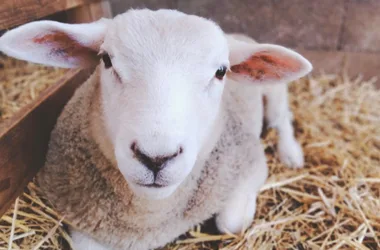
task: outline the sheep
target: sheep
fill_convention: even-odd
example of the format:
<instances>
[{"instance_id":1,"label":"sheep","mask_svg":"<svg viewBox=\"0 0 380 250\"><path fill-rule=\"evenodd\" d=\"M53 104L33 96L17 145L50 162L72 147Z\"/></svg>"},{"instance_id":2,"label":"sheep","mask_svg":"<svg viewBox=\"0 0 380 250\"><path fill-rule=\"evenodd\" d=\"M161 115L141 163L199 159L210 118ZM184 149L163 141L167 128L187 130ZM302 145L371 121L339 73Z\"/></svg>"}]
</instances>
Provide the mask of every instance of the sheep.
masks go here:
<instances>
[{"instance_id":1,"label":"sheep","mask_svg":"<svg viewBox=\"0 0 380 250\"><path fill-rule=\"evenodd\" d=\"M299 54L282 46L256 43L248 37L238 34L225 34L219 26L211 20L173 10L142 10L129 10L113 18L84 24L66 24L53 21L37 21L26 24L5 33L0 39L0 51L16 58L42 64L66 68L95 67L94 73L77 90L65 107L52 132L45 164L37 176L37 181L47 198L62 215L71 222L70 230L75 248L80 250L131 249L152 249L163 246L188 230L193 226L215 216L216 224L221 232L239 233L250 225L255 213L257 193L266 180L268 172L265 155L260 139L264 116L279 133L279 154L284 163L291 167L303 167L302 149L294 138L290 112L287 101L287 83L308 74L312 68L311 63ZM268 98L265 111L262 98Z\"/></svg>"}]
</instances>

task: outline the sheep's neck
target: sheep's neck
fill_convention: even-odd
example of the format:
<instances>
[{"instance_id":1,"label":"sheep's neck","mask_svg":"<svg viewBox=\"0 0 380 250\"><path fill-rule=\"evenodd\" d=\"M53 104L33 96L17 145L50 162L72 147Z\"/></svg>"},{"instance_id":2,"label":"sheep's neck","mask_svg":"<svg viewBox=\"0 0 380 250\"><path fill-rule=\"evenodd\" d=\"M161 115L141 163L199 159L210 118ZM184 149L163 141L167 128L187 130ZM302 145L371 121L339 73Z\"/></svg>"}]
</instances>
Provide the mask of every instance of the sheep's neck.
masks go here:
<instances>
[{"instance_id":1,"label":"sheep's neck","mask_svg":"<svg viewBox=\"0 0 380 250\"><path fill-rule=\"evenodd\" d=\"M104 117L103 112L104 108L101 100L101 96L100 75L99 68L97 68L93 76L96 77L96 81L94 81L96 85L94 89L93 100L90 106L90 123L92 135L95 141L98 145L101 151L104 155L111 163L114 166L118 166L114 154L114 148L109 136L107 135L107 131L105 127Z\"/></svg>"}]
</instances>

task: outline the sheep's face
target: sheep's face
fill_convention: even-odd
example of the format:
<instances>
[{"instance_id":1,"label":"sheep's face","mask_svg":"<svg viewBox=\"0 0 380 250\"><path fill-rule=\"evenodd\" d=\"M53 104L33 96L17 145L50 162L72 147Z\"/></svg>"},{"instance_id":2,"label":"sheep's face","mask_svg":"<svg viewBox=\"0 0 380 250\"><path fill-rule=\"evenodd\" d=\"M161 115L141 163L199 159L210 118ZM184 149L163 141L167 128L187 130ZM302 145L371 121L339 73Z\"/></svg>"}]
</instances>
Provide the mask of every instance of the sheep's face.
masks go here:
<instances>
[{"instance_id":1,"label":"sheep's face","mask_svg":"<svg viewBox=\"0 0 380 250\"><path fill-rule=\"evenodd\" d=\"M226 71L229 66L227 41L219 27L210 21L198 17L185 15L174 11L153 11L132 11L116 17L110 24L103 44L100 50L103 60L101 64L101 87L106 129L114 147L114 152L118 166L131 188L138 194L151 198L164 198L174 192L190 173L196 162L199 153L218 116Z\"/></svg>"},{"instance_id":2,"label":"sheep's face","mask_svg":"<svg viewBox=\"0 0 380 250\"><path fill-rule=\"evenodd\" d=\"M228 77L248 84L265 84L291 81L303 76L312 70L311 64L298 54L281 46L241 42L225 35L217 25L205 19L169 10L152 11L146 10L131 10L111 20L105 19L87 24L65 24L49 21L40 21L27 24L6 33L0 39L0 51L17 58L47 65L72 68L93 66L99 64L100 78L100 97L103 128L102 134L111 145L107 148L100 142L103 150L111 153L120 171L136 194L151 199L162 199L172 194L191 172L200 156L205 154L205 146L218 121L226 72L228 69Z\"/></svg>"}]
</instances>

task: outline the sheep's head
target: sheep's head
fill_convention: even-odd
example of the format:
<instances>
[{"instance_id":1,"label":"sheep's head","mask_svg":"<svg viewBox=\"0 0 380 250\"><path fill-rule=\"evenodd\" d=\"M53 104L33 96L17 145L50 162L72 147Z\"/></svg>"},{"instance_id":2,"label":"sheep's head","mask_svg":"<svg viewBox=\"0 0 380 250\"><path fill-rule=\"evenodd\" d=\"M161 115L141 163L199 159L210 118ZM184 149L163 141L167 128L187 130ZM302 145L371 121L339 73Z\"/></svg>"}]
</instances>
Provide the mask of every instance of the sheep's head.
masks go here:
<instances>
[{"instance_id":1,"label":"sheep's head","mask_svg":"<svg viewBox=\"0 0 380 250\"><path fill-rule=\"evenodd\" d=\"M252 44L236 41L226 37L222 30L214 23L205 19L170 10L151 11L147 10L131 10L110 20L104 19L88 24L65 24L49 21L41 21L27 24L6 33L0 40L0 50L11 56L33 62L62 67L86 67L100 63L99 67L100 75L101 103L105 134L113 147L112 151L119 169L132 189L138 194L150 198L164 198L172 194L191 172L205 144L218 122L225 79L229 77L251 84L267 84L273 82L286 82L300 77L311 71L311 65L302 57L296 53L280 46Z\"/></svg>"}]
</instances>

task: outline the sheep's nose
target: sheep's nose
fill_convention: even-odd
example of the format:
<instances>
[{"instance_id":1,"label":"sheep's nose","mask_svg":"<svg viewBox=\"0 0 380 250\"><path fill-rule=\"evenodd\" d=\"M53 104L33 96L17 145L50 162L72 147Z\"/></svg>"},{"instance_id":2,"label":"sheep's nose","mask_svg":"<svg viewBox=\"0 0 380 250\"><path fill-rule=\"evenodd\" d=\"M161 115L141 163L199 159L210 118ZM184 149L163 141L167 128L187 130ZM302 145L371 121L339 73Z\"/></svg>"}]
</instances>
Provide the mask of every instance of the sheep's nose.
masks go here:
<instances>
[{"instance_id":1,"label":"sheep's nose","mask_svg":"<svg viewBox=\"0 0 380 250\"><path fill-rule=\"evenodd\" d=\"M135 158L141 163L154 173L154 176L156 176L158 172L165 168L167 164L167 162L175 158L183 152L183 148L181 147L178 148L177 152L174 153L170 155L164 155L166 156L161 155L157 156L150 156L143 152L139 149L136 142L131 143L131 149Z\"/></svg>"}]
</instances>

